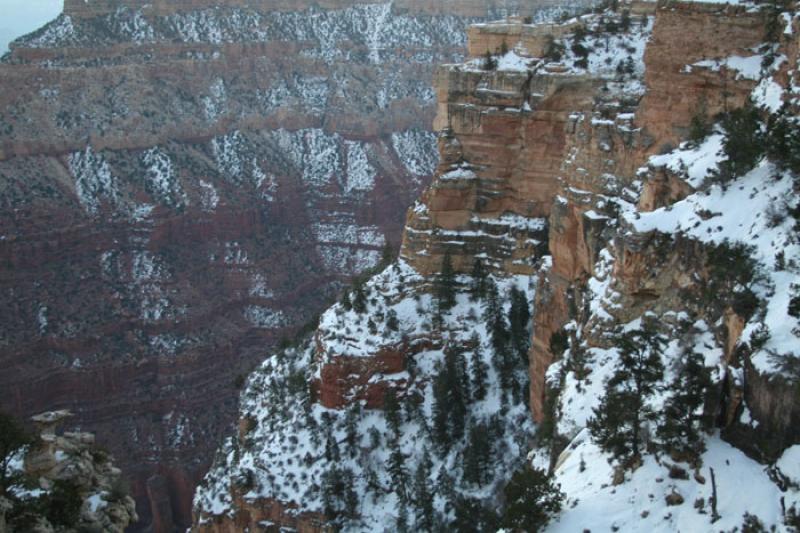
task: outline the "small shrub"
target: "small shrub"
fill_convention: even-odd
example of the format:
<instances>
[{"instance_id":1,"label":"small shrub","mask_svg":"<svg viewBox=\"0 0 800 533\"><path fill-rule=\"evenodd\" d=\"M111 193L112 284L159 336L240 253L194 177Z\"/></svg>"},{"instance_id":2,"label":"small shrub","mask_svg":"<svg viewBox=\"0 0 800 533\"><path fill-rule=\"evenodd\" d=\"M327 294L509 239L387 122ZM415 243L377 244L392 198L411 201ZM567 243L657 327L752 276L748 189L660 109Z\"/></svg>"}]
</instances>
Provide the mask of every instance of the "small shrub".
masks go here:
<instances>
[{"instance_id":1,"label":"small shrub","mask_svg":"<svg viewBox=\"0 0 800 533\"><path fill-rule=\"evenodd\" d=\"M766 533L767 531L762 521L755 515L746 512L743 516L743 520L741 528L741 533Z\"/></svg>"},{"instance_id":2,"label":"small shrub","mask_svg":"<svg viewBox=\"0 0 800 533\"><path fill-rule=\"evenodd\" d=\"M554 38L551 34L545 37L544 59L553 62L561 61L565 50L565 46Z\"/></svg>"},{"instance_id":3,"label":"small shrub","mask_svg":"<svg viewBox=\"0 0 800 533\"><path fill-rule=\"evenodd\" d=\"M699 144L711 133L712 129L710 121L707 115L705 105L701 105L692 117L689 128L688 140L696 144Z\"/></svg>"},{"instance_id":4,"label":"small shrub","mask_svg":"<svg viewBox=\"0 0 800 533\"><path fill-rule=\"evenodd\" d=\"M800 285L792 285L792 296L789 302L787 311L790 316L794 318L800 318Z\"/></svg>"},{"instance_id":5,"label":"small shrub","mask_svg":"<svg viewBox=\"0 0 800 533\"><path fill-rule=\"evenodd\" d=\"M800 124L783 108L779 113L770 116L767 125L767 138L765 143L767 156L781 169L787 169L800 176Z\"/></svg>"},{"instance_id":6,"label":"small shrub","mask_svg":"<svg viewBox=\"0 0 800 533\"><path fill-rule=\"evenodd\" d=\"M672 143L666 142L668 143L665 143L660 146L658 151L659 155L663 155L667 154L671 152L675 149L675 147Z\"/></svg>"},{"instance_id":7,"label":"small shrub","mask_svg":"<svg viewBox=\"0 0 800 533\"><path fill-rule=\"evenodd\" d=\"M689 479L689 474L685 469L680 467L676 465L671 465L669 471L669 477L672 479L678 479L685 480Z\"/></svg>"},{"instance_id":8,"label":"small shrub","mask_svg":"<svg viewBox=\"0 0 800 533\"><path fill-rule=\"evenodd\" d=\"M743 175L753 168L765 152L765 137L759 112L749 101L745 106L725 114L722 118L721 122L726 134L723 144L723 153L726 159L719 164L719 169L713 174L717 182L725 183Z\"/></svg>"},{"instance_id":9,"label":"small shrub","mask_svg":"<svg viewBox=\"0 0 800 533\"><path fill-rule=\"evenodd\" d=\"M768 341L770 337L770 333L769 329L767 325L762 323L759 328L754 331L751 336L750 343L751 348L754 352L760 350L765 346Z\"/></svg>"},{"instance_id":10,"label":"small shrub","mask_svg":"<svg viewBox=\"0 0 800 533\"><path fill-rule=\"evenodd\" d=\"M775 271L782 271L786 269L786 263L785 254L782 250L775 254Z\"/></svg>"},{"instance_id":11,"label":"small shrub","mask_svg":"<svg viewBox=\"0 0 800 533\"><path fill-rule=\"evenodd\" d=\"M72 527L77 524L80 517L80 512L83 502L83 498L80 493L79 487L73 482L65 480L56 480L50 493L44 498L45 514L50 523L56 526L62 526L68 528Z\"/></svg>"},{"instance_id":12,"label":"small shrub","mask_svg":"<svg viewBox=\"0 0 800 533\"><path fill-rule=\"evenodd\" d=\"M107 499L111 502L117 502L121 501L130 495L130 486L127 480L121 477L117 477L112 483L108 498Z\"/></svg>"},{"instance_id":13,"label":"small shrub","mask_svg":"<svg viewBox=\"0 0 800 533\"><path fill-rule=\"evenodd\" d=\"M486 71L494 71L497 67L497 62L489 50L487 50L485 54L482 67Z\"/></svg>"}]
</instances>

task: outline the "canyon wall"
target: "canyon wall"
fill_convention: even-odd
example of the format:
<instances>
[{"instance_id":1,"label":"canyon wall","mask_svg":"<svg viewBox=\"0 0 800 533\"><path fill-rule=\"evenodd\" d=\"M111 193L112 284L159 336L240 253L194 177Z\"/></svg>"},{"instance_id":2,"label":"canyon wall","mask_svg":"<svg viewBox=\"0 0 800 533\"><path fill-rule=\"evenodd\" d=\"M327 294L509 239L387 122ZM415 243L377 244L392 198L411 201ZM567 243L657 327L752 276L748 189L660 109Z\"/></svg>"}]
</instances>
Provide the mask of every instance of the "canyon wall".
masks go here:
<instances>
[{"instance_id":1,"label":"canyon wall","mask_svg":"<svg viewBox=\"0 0 800 533\"><path fill-rule=\"evenodd\" d=\"M377 265L384 249L398 246L405 210L428 181L437 164L436 140L430 129L436 101L431 85L433 65L463 58L466 24L516 10L533 16L542 5L507 2L407 2L388 4L352 2L140 2L67 0L64 14L38 31L17 40L0 63L0 289L3 303L0 321L2 407L22 416L47 409L68 408L114 452L132 483L142 527L164 532L190 525L190 498L226 428L234 422L238 387L265 352L319 312L352 276Z\"/></svg>"}]
</instances>

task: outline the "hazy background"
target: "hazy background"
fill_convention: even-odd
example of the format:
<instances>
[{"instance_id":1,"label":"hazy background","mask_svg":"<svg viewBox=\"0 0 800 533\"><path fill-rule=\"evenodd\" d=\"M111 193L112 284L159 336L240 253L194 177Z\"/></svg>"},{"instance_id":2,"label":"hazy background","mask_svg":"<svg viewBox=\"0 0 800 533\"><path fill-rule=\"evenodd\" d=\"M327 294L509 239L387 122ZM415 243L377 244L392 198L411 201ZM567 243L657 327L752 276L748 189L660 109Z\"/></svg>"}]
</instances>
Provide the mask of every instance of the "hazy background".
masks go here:
<instances>
[{"instance_id":1,"label":"hazy background","mask_svg":"<svg viewBox=\"0 0 800 533\"><path fill-rule=\"evenodd\" d=\"M63 0L0 0L0 56L8 50L8 43L18 37L34 30L56 17L61 12L63 5Z\"/></svg>"}]
</instances>

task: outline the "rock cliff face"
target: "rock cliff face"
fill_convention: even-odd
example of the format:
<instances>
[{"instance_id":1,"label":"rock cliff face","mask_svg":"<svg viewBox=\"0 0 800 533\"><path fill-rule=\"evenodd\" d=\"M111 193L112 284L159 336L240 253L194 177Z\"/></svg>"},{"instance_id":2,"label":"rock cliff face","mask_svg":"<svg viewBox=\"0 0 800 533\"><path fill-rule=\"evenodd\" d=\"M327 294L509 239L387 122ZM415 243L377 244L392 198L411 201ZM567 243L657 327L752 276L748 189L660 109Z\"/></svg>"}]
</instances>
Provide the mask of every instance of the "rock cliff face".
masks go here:
<instances>
[{"instance_id":1,"label":"rock cliff face","mask_svg":"<svg viewBox=\"0 0 800 533\"><path fill-rule=\"evenodd\" d=\"M764 37L764 15L738 6L721 6L699 3L680 3L670 8L659 10L639 66L645 91L633 86L625 87L616 95L606 87L596 95L592 106L582 109L570 127L567 144L569 157L560 170L561 189L557 208L551 217L549 243L552 262L542 283L552 289L538 294L549 299L537 306L532 354L531 403L535 419L541 421L544 415L545 373L553 360L549 345L551 336L567 322L570 294L592 274L603 244L599 238L610 214L604 196L627 196L623 188L632 183L650 155L669 151L687 135L692 118L699 115L712 117L724 110L740 108L755 86L758 78L739 63L724 63L728 57L748 57L757 62L760 58L750 55ZM637 204L645 211L668 205L686 196L692 187L661 167L650 168ZM651 268L651 257L645 253L640 259L638 272L631 266L621 274L636 286ZM638 289L628 292L646 299L655 298L658 291ZM627 257L618 264L628 265L632 259ZM625 302L636 309L639 302Z\"/></svg>"},{"instance_id":2,"label":"rock cliff face","mask_svg":"<svg viewBox=\"0 0 800 533\"><path fill-rule=\"evenodd\" d=\"M383 246L398 244L404 213L437 166L436 140L430 132L435 96L430 86L434 65L463 57L466 24L514 10L532 16L543 4L483 1L365 3L352 1L308 2L170 1L68 0L60 18L15 42L0 64L0 292L0 358L3 407L22 415L66 406L114 452L131 481L143 527L166 531L190 525L190 497L223 433L235 418L237 386L269 346L290 335L353 275L378 264ZM325 401L336 402L336 393L323 388Z\"/></svg>"},{"instance_id":3,"label":"rock cliff face","mask_svg":"<svg viewBox=\"0 0 800 533\"><path fill-rule=\"evenodd\" d=\"M230 531L247 527L294 527L312 532L340 526L354 531L413 527L434 531L436 527L492 529L501 491L517 467L508 455L534 448L528 459L562 484L564 511L546 530L730 530L755 521L786 531L796 527L800 494L797 489L797 392L798 314L797 166L767 147L735 175L725 174L737 156L729 147L741 135L731 112L753 102L749 130L772 135L782 112L796 128L797 16L792 5L783 13L764 6L691 2L629 4L557 24L532 25L519 18L470 28L469 61L440 67L435 74L440 159L433 181L408 212L399 261L350 292L325 313L313 338L270 357L251 377L241 398L240 431L225 443L194 500L197 531ZM635 387L623 368L635 335L648 335L661 373L642 406L648 422L635 424L637 439L631 461L609 447L597 425L615 388ZM699 402L685 417L703 446L680 454L665 432L687 379L706 375ZM486 480L474 471L475 452L490 465ZM758 488L758 499L738 492L742 478ZM487 396L473 396L472 388L489 374ZM521 408L539 424L534 430L515 417ZM492 442L484 445L481 430L500 427ZM520 295L534 305L531 317L519 310ZM487 63L484 53L508 48ZM498 453L509 435L517 445ZM696 375L685 377L691 361Z\"/></svg>"}]
</instances>

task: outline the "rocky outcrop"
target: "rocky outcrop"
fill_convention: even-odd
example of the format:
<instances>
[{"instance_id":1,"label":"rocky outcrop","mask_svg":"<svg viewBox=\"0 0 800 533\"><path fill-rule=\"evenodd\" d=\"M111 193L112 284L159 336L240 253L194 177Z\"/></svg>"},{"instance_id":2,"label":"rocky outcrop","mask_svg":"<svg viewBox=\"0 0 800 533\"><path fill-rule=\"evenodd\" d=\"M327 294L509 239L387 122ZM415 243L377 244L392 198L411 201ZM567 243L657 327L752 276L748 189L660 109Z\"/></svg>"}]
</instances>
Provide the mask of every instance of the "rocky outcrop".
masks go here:
<instances>
[{"instance_id":1,"label":"rocky outcrop","mask_svg":"<svg viewBox=\"0 0 800 533\"><path fill-rule=\"evenodd\" d=\"M316 347L316 359L321 362L320 379L313 385L317 390L319 404L330 409L343 409L355 403L362 403L366 409L380 409L384 407L384 399L389 388L403 390L406 379L393 379L390 383L380 377L400 374L407 369L409 359L422 352L441 348L441 340L425 336L405 339L399 343L377 347L374 354L354 356L330 353L318 339Z\"/></svg>"},{"instance_id":2,"label":"rocky outcrop","mask_svg":"<svg viewBox=\"0 0 800 533\"><path fill-rule=\"evenodd\" d=\"M438 179L408 214L401 255L421 273L432 273L439 269L445 252L450 252L457 269L468 273L475 257L486 257L489 268L505 272L531 273L535 259L543 251L545 226L544 220L549 214L558 185L556 180L565 153L567 124L571 110L587 105L593 90L592 80L578 76L562 76L545 72L537 74L536 69L481 71L478 63L469 63L463 67L442 67L435 78L440 107L434 124L444 130L441 149L443 158L437 173Z\"/></svg>"},{"instance_id":3,"label":"rocky outcrop","mask_svg":"<svg viewBox=\"0 0 800 533\"><path fill-rule=\"evenodd\" d=\"M283 528L291 528L299 533L326 533L336 530L331 526L326 525L327 520L324 515L315 513L297 513L295 507L275 500L258 500L255 504L250 500L246 500L240 492L233 499L233 504L238 511L233 521L228 517L215 517L198 527L194 527L193 530L202 533L236 533L245 530L279 531Z\"/></svg>"},{"instance_id":4,"label":"rocky outcrop","mask_svg":"<svg viewBox=\"0 0 800 533\"><path fill-rule=\"evenodd\" d=\"M523 17L514 17L503 21L496 21L489 23L472 25L468 30L468 54L473 57L479 57L488 52L496 55L504 46L509 50L518 50L530 57L543 57L549 40L563 37L573 32L580 23L576 21L563 24L532 24Z\"/></svg>"},{"instance_id":5,"label":"rocky outcrop","mask_svg":"<svg viewBox=\"0 0 800 533\"><path fill-rule=\"evenodd\" d=\"M72 415L68 410L45 412L31 418L39 435L22 455L20 472L15 471L12 461L11 473L22 477L25 483L25 489L12 487L18 506L40 498L44 503L39 508L35 505L29 507L42 515L34 519L38 530L46 531L53 527L46 517L53 515L63 517L73 512L65 507L75 504L71 498L54 499L51 503L47 499L47 495L57 490L73 490L82 503L75 517L76 523L64 529L60 526L59 531L74 531L99 530L116 533L120 533L137 520L134 501L126 492L122 483L122 472L113 463L113 458L95 445L95 438L92 433L80 432L62 432L61 427ZM15 518L6 526L3 516L0 520L4 531L27 531L28 524L19 528ZM16 515L13 504L3 509L0 504L0 515ZM48 510L48 506L62 506L53 513ZM26 515L25 524L31 523L32 518Z\"/></svg>"},{"instance_id":6,"label":"rocky outcrop","mask_svg":"<svg viewBox=\"0 0 800 533\"><path fill-rule=\"evenodd\" d=\"M508 2L500 4L488 3L484 0L444 0L440 2L431 2L427 0L400 0L395 3L398 9L428 14L452 14L457 13L463 16L481 18L494 11L496 17L505 12L529 11L530 7L521 2ZM289 0L230 0L227 5L239 7L252 7L261 11L291 11L313 7L319 7L323 9L341 9L349 7L355 3L351 0L323 0L322 2L310 0L293 1ZM136 0L65 0L65 13L75 17L92 17L109 14L121 8L139 8L142 4ZM167 15L171 13L218 7L219 3L212 0L156 0L147 3L148 13ZM553 1L552 5L559 5ZM549 5L543 2L542 6Z\"/></svg>"}]
</instances>

